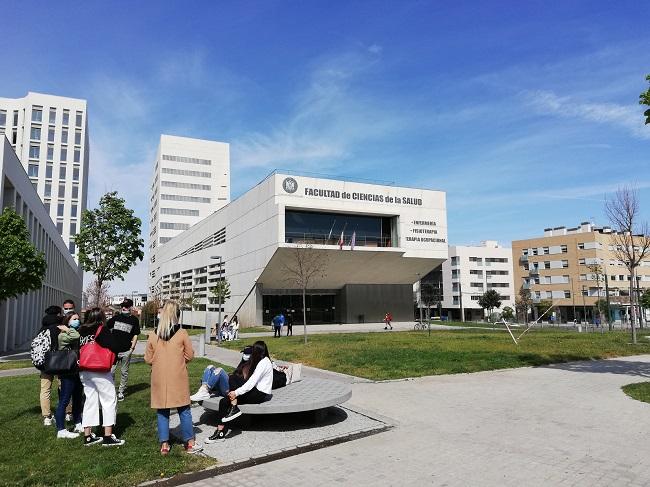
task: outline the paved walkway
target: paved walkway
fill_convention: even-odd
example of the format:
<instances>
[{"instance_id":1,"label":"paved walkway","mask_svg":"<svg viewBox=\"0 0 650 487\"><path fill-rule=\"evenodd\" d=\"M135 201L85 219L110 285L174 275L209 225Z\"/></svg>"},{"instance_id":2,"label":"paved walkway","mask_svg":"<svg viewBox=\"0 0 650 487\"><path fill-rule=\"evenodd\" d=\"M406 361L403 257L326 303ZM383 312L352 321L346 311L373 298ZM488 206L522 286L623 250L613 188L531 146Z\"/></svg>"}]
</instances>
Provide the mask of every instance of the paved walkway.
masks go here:
<instances>
[{"instance_id":1,"label":"paved walkway","mask_svg":"<svg viewBox=\"0 0 650 487\"><path fill-rule=\"evenodd\" d=\"M620 385L650 379L650 355L604 361L580 362L536 368L525 368L470 374L428 377L414 380L378 383L354 383L350 407L389 419L396 427L384 433L238 471L195 483L196 487L213 485L282 486L318 486L343 485L366 486L410 485L481 486L650 486L650 447L646 438L650 405L630 399L620 391Z\"/></svg>"}]
</instances>

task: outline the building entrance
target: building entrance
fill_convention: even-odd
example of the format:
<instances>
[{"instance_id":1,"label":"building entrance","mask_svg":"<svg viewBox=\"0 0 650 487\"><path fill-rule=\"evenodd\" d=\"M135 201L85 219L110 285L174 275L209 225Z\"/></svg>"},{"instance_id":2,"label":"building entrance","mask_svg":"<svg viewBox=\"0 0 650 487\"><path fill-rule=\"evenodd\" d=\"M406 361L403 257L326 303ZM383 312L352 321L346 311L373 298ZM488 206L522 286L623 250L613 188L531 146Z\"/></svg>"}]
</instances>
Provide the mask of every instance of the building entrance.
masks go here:
<instances>
[{"instance_id":1,"label":"building entrance","mask_svg":"<svg viewBox=\"0 0 650 487\"><path fill-rule=\"evenodd\" d=\"M285 295L263 295L263 307L264 325L270 324L272 318L281 312L292 315L294 325L303 324L302 294L289 294ZM308 324L314 324L337 323L340 321L338 316L337 296L334 294L306 294L306 315Z\"/></svg>"}]
</instances>

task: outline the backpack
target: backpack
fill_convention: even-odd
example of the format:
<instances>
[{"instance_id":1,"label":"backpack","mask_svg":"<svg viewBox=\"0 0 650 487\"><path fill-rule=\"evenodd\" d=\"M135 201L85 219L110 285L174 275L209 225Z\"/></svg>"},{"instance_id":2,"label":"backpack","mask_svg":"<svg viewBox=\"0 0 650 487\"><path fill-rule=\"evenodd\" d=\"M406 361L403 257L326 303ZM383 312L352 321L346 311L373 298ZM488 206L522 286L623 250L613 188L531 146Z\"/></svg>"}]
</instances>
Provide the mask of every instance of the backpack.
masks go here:
<instances>
[{"instance_id":1,"label":"backpack","mask_svg":"<svg viewBox=\"0 0 650 487\"><path fill-rule=\"evenodd\" d=\"M32 362L35 367L40 370L43 370L45 365L45 353L51 350L52 344L50 329L47 328L40 331L34 338L31 343L30 353Z\"/></svg>"}]
</instances>

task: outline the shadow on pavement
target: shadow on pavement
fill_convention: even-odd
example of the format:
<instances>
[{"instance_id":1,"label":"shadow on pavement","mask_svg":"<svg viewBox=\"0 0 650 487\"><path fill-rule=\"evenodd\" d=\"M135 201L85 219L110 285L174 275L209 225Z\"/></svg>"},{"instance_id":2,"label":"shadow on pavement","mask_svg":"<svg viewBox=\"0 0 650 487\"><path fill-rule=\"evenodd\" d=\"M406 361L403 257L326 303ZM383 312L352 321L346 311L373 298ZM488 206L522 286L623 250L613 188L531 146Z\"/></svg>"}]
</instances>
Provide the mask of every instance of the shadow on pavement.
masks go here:
<instances>
[{"instance_id":1,"label":"shadow on pavement","mask_svg":"<svg viewBox=\"0 0 650 487\"><path fill-rule=\"evenodd\" d=\"M650 378L650 362L629 361L619 360L597 360L593 361L587 361L559 363L544 366L544 368L564 370L573 372L588 373L604 373L626 375L634 377L639 377Z\"/></svg>"}]
</instances>

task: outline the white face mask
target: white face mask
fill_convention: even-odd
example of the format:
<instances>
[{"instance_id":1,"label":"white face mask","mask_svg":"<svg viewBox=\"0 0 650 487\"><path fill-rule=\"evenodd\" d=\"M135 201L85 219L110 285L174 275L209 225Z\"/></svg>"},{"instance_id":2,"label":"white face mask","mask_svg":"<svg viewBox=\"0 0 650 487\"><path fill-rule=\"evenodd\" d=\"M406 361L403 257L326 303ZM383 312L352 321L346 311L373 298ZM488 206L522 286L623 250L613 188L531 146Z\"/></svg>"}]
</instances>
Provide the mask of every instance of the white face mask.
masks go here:
<instances>
[{"instance_id":1,"label":"white face mask","mask_svg":"<svg viewBox=\"0 0 650 487\"><path fill-rule=\"evenodd\" d=\"M75 309L73 308L69 308L71 309L65 309L63 310L64 314L64 315L68 315L75 312Z\"/></svg>"}]
</instances>

